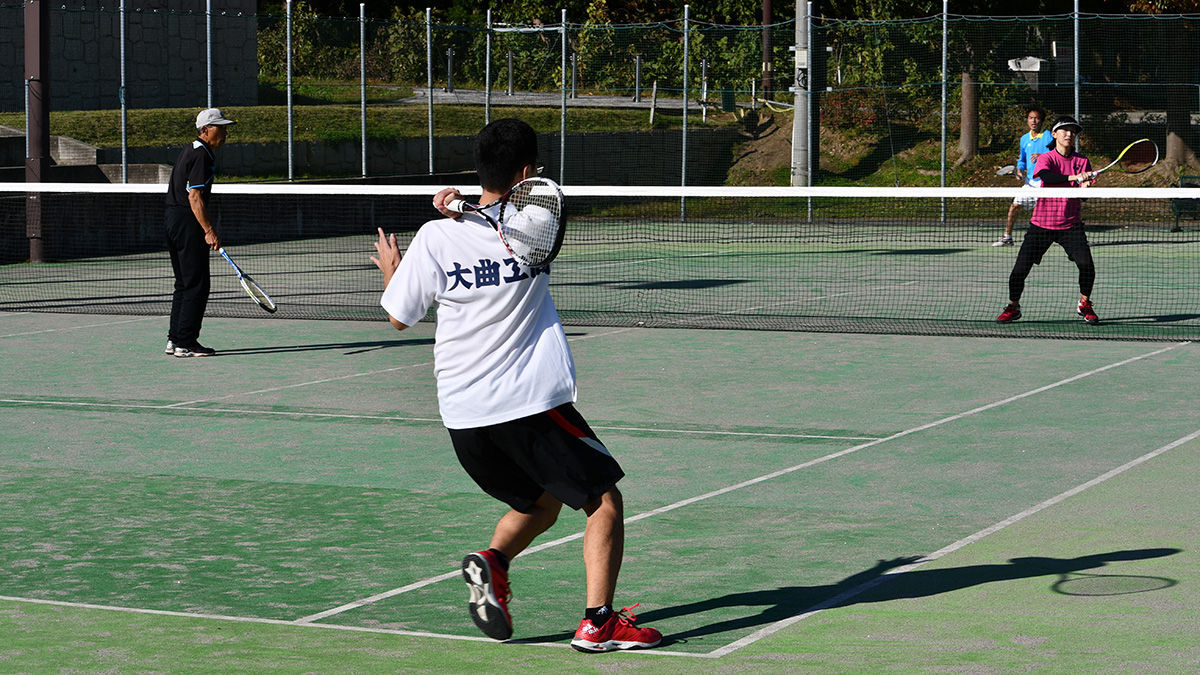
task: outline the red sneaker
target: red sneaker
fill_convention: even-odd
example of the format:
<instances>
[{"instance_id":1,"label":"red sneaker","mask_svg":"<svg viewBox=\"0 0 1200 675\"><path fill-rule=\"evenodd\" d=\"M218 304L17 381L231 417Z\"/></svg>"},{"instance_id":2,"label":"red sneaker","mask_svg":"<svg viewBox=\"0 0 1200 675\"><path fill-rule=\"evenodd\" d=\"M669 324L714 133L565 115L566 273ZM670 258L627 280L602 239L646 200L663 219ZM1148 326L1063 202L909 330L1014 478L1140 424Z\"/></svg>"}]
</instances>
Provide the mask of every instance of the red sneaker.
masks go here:
<instances>
[{"instance_id":1,"label":"red sneaker","mask_svg":"<svg viewBox=\"0 0 1200 675\"><path fill-rule=\"evenodd\" d=\"M1011 322L1020 318L1021 314L1020 308L1016 305L1011 303L1006 306L1004 311L997 317L996 322L1005 323Z\"/></svg>"},{"instance_id":2,"label":"red sneaker","mask_svg":"<svg viewBox=\"0 0 1200 675\"><path fill-rule=\"evenodd\" d=\"M598 628L588 619L583 619L570 646L581 652L597 653L618 650L649 648L656 646L661 642L662 634L654 628L638 628L632 624L637 618L629 611L638 606L638 604L623 609Z\"/></svg>"},{"instance_id":3,"label":"red sneaker","mask_svg":"<svg viewBox=\"0 0 1200 675\"><path fill-rule=\"evenodd\" d=\"M1094 306L1090 300L1078 303L1077 312L1088 324L1096 325L1100 321L1094 310Z\"/></svg>"},{"instance_id":4,"label":"red sneaker","mask_svg":"<svg viewBox=\"0 0 1200 675\"><path fill-rule=\"evenodd\" d=\"M475 623L485 635L497 640L506 640L512 636L512 620L506 605L511 599L511 593L507 579L507 574L492 551L481 551L466 555L462 564L463 576L470 590L469 612Z\"/></svg>"}]
</instances>

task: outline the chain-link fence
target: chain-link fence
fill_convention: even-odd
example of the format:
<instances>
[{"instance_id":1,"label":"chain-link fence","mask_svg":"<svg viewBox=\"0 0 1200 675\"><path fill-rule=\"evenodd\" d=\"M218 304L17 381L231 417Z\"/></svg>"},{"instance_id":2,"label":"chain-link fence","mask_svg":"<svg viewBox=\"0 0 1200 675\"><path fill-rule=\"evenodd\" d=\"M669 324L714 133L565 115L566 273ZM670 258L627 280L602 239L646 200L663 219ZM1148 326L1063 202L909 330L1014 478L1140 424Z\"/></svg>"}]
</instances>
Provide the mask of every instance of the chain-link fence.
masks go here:
<instances>
[{"instance_id":1,"label":"chain-link fence","mask_svg":"<svg viewBox=\"0 0 1200 675\"><path fill-rule=\"evenodd\" d=\"M900 21L787 20L767 27L720 25L692 15L648 24L616 25L560 14L532 24L507 24L502 10L480 14L474 23L448 25L431 12L389 20L317 17L298 2L287 16L256 15L222 2L216 11L128 10L108 0L51 9L51 99L54 110L227 107L252 120L261 143L231 143L222 154L223 172L253 176L320 177L424 177L471 170L470 134L488 120L518 113L541 131L546 174L568 184L712 185L733 182L788 183L793 138L812 152L812 183L949 184L977 158L1014 160L1026 105L1038 104L1053 114L1075 114L1085 122L1084 147L1102 155L1134 138L1151 137L1177 162L1195 161L1200 88L1200 16L1128 17L1073 15L1026 18L990 18L950 15ZM0 60L7 74L0 83L0 108L13 113L24 109L22 6L0 3ZM174 148L121 147L120 161L170 163ZM793 129L791 105L804 105L810 129ZM748 158L770 169L733 176ZM97 161L117 157L116 148L102 147ZM115 80L121 62L128 79Z\"/></svg>"}]
</instances>

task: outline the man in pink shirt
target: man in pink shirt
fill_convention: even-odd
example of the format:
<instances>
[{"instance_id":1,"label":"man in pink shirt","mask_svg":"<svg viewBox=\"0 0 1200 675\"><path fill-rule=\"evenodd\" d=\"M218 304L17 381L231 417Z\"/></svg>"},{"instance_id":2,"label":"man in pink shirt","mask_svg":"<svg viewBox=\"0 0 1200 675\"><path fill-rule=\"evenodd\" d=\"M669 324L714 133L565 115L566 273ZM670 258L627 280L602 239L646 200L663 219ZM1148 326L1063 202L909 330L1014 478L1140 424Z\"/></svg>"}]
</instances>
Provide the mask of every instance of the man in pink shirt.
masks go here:
<instances>
[{"instance_id":1,"label":"man in pink shirt","mask_svg":"<svg viewBox=\"0 0 1200 675\"><path fill-rule=\"evenodd\" d=\"M1100 323L1090 298L1095 278L1095 269L1081 214L1081 199L1039 197L1033 211L1030 227L1025 236L1009 279L1009 303L996 321L1007 324L1021 317L1020 300L1027 276L1053 243L1058 243L1078 268L1080 297L1076 312L1088 323L1094 325ZM1075 141L1082 129L1081 125L1071 116L1059 116L1050 129L1055 142L1054 150L1039 155L1033 174L1046 189L1085 188L1094 183L1098 173L1093 172L1088 158L1074 151Z\"/></svg>"}]
</instances>

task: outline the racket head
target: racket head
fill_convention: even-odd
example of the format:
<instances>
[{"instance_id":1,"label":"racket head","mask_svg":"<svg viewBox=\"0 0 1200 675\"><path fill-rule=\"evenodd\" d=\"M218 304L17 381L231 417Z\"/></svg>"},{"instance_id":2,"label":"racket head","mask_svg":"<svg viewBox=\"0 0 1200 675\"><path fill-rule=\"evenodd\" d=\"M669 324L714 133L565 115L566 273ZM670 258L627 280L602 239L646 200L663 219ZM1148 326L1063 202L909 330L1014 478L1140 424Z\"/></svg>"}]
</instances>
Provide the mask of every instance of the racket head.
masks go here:
<instances>
[{"instance_id":1,"label":"racket head","mask_svg":"<svg viewBox=\"0 0 1200 675\"><path fill-rule=\"evenodd\" d=\"M1010 164L1005 166L1001 167L997 170L995 175L1000 176L1010 175L1014 173L1016 169L1015 165Z\"/></svg>"},{"instance_id":2,"label":"racket head","mask_svg":"<svg viewBox=\"0 0 1200 675\"><path fill-rule=\"evenodd\" d=\"M1117 160L1122 171L1132 174L1144 172L1154 166L1159 158L1159 151L1157 145L1149 139L1141 139L1132 143L1123 150Z\"/></svg>"},{"instance_id":3,"label":"racket head","mask_svg":"<svg viewBox=\"0 0 1200 675\"><path fill-rule=\"evenodd\" d=\"M517 261L529 267L539 267L550 263L560 251L565 233L566 220L564 199L561 190L557 184L547 178L535 177L520 182L509 191L501 202L497 226L500 238Z\"/></svg>"},{"instance_id":4,"label":"racket head","mask_svg":"<svg viewBox=\"0 0 1200 675\"><path fill-rule=\"evenodd\" d=\"M238 278L242 286L250 296L261 308L269 313L276 313L277 306L267 293L248 275L243 274Z\"/></svg>"}]
</instances>

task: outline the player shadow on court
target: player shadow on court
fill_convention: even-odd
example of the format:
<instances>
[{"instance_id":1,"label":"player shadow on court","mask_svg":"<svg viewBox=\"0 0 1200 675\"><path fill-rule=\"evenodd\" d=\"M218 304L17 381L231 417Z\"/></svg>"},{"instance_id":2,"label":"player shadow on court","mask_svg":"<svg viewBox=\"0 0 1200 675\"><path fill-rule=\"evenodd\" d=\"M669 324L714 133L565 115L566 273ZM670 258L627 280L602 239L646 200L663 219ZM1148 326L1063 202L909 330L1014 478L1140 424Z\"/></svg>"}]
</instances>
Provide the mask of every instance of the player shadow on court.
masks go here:
<instances>
[{"instance_id":1,"label":"player shadow on court","mask_svg":"<svg viewBox=\"0 0 1200 675\"><path fill-rule=\"evenodd\" d=\"M663 645L692 641L733 631L753 630L811 611L830 608L933 596L990 583L1045 576L1058 576L1106 566L1109 562L1142 560L1178 554L1183 550L1174 548L1156 548L1113 551L1074 558L1024 557L1010 559L1006 564L989 564L930 570L918 569L884 578L890 570L917 562L921 556L906 556L880 561L873 567L846 578L835 584L812 586L792 586L736 593L661 609L637 612L638 625L651 626L670 619L736 608L763 609L734 619L723 620L664 636ZM1176 580L1154 577L1159 583L1144 587L1143 591L1164 588L1174 585ZM569 638L568 633L527 639L522 641L555 641Z\"/></svg>"},{"instance_id":2,"label":"player shadow on court","mask_svg":"<svg viewBox=\"0 0 1200 675\"><path fill-rule=\"evenodd\" d=\"M292 345L275 345L258 347L222 349L218 352L217 357L234 356L239 356L331 350L347 349L346 356L395 347L430 345L434 343L433 337L401 340L377 340L354 342L325 343Z\"/></svg>"}]
</instances>

